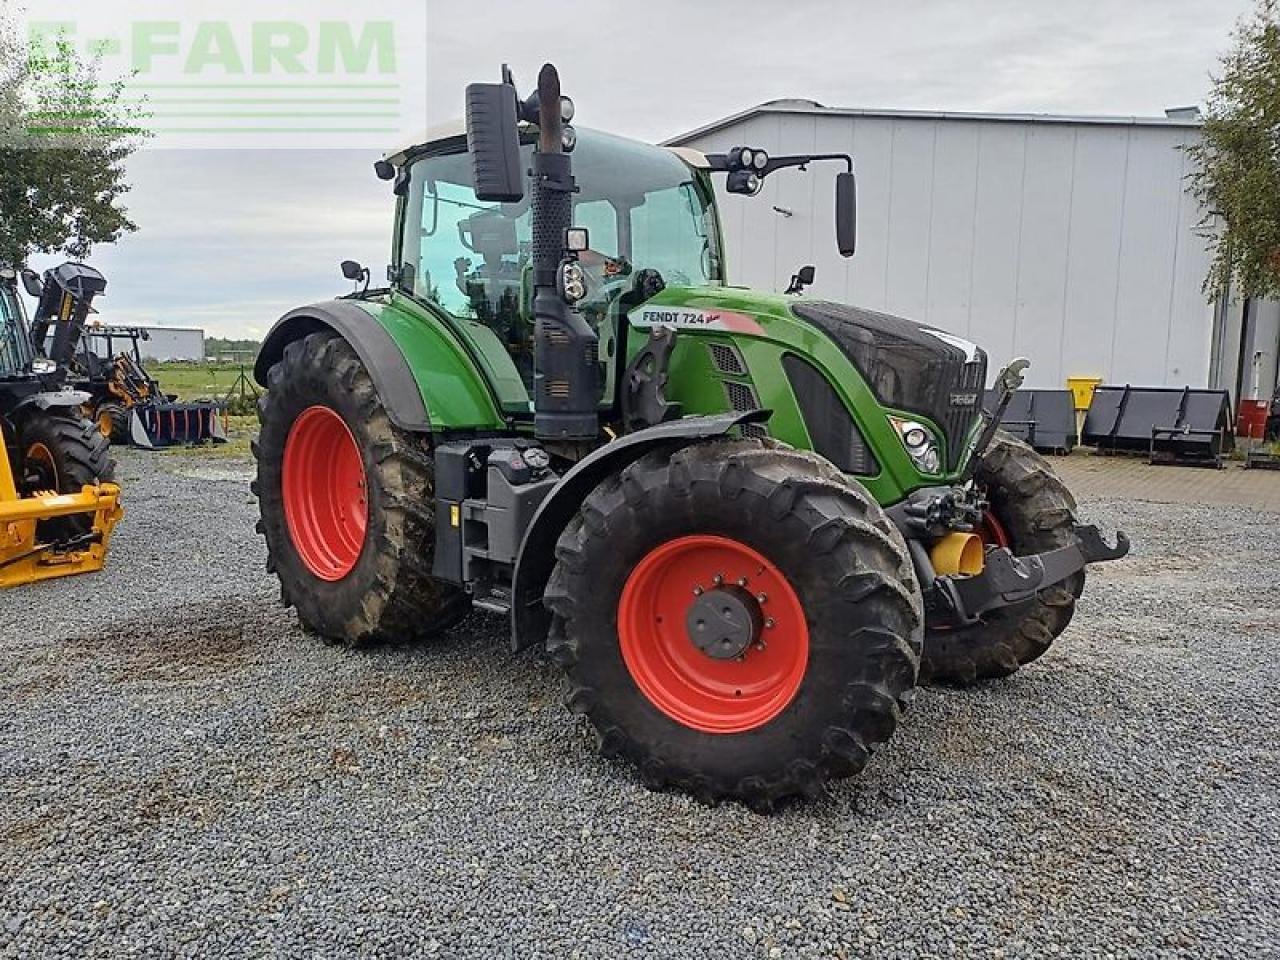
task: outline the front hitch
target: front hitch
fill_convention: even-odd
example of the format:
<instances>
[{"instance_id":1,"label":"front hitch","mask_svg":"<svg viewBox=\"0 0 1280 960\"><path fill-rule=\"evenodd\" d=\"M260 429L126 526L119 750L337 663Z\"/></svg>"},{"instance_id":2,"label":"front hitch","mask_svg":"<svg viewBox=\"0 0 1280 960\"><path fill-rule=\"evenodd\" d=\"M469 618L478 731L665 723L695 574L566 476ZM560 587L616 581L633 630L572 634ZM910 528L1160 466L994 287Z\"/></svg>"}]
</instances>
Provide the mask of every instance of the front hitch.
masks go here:
<instances>
[{"instance_id":1,"label":"front hitch","mask_svg":"<svg viewBox=\"0 0 1280 960\"><path fill-rule=\"evenodd\" d=\"M1070 578L1091 563L1120 559L1130 552L1130 541L1124 533L1117 531L1115 547L1107 543L1097 527L1092 525L1074 525L1074 542L1040 554L1016 557L1006 547L987 551L983 573L968 577L938 576L925 588L926 604L932 615L960 626L971 625L979 621L982 615L996 609L1026 601L1041 591Z\"/></svg>"}]
</instances>

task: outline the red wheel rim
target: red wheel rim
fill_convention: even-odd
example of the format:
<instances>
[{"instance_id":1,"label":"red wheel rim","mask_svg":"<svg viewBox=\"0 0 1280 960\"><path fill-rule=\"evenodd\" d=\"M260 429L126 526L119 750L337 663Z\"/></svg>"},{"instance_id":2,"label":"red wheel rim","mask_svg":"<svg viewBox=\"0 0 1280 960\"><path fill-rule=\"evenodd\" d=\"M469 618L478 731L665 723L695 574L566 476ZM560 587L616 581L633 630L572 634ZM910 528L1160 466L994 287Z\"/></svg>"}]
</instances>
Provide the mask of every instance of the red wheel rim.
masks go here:
<instances>
[{"instance_id":1,"label":"red wheel rim","mask_svg":"<svg viewBox=\"0 0 1280 960\"><path fill-rule=\"evenodd\" d=\"M985 547L992 547L1012 549L1012 544L1005 529L992 509L988 508L984 514L982 521L975 530Z\"/></svg>"},{"instance_id":2,"label":"red wheel rim","mask_svg":"<svg viewBox=\"0 0 1280 960\"><path fill-rule=\"evenodd\" d=\"M368 509L363 462L355 438L341 417L326 406L312 406L302 412L290 429L284 449L282 487L286 521L293 544L306 567L315 577L331 582L343 579L357 564L363 545L368 523Z\"/></svg>"},{"instance_id":3,"label":"red wheel rim","mask_svg":"<svg viewBox=\"0 0 1280 960\"><path fill-rule=\"evenodd\" d=\"M624 586L618 607L618 631L622 656L635 683L653 706L675 721L700 732L720 734L742 733L767 724L790 704L805 677L809 654L809 634L801 601L784 575L759 552L734 539L705 535L676 538L654 549L635 567ZM694 590L711 591L721 584L735 587L758 606L761 626L758 641L750 644L737 659L715 659L695 646L686 628L686 616L698 595Z\"/></svg>"}]
</instances>

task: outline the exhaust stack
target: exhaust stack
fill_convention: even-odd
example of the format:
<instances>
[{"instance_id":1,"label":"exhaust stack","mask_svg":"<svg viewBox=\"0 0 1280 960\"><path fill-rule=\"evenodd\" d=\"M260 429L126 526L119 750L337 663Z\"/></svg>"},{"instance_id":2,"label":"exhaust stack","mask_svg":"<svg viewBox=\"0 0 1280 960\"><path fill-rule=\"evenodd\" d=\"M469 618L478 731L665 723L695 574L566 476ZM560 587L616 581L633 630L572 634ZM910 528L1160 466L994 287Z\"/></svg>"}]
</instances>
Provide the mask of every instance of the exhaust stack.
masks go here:
<instances>
[{"instance_id":1,"label":"exhaust stack","mask_svg":"<svg viewBox=\"0 0 1280 960\"><path fill-rule=\"evenodd\" d=\"M535 435L544 440L595 440L599 434L598 404L601 390L598 361L598 335L561 293L558 280L562 263L573 255L566 249L566 232L572 225L572 195L575 190L570 152L565 150L566 132L558 72L548 63L540 71L536 96L521 103L506 68L502 84L471 84L467 90L468 145L471 153L478 199L516 202L522 198L522 184L512 182L511 170L519 170L518 118L538 125L539 136L532 160L532 226L534 342L535 371L534 382Z\"/></svg>"}]
</instances>

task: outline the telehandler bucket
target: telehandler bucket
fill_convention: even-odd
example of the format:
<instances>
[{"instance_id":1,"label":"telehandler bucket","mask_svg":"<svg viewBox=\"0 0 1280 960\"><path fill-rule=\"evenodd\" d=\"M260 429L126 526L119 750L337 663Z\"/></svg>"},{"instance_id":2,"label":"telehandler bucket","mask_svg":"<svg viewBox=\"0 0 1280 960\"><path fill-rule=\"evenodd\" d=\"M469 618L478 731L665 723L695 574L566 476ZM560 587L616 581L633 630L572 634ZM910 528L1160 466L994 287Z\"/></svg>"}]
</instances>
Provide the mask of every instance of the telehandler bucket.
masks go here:
<instances>
[{"instance_id":1,"label":"telehandler bucket","mask_svg":"<svg viewBox=\"0 0 1280 960\"><path fill-rule=\"evenodd\" d=\"M46 579L100 570L104 564L111 532L124 513L119 501L120 488L111 482L84 486L79 493L63 495L48 493L20 498L7 457L0 454L0 589ZM69 531L56 537L45 534L45 521L84 515L92 516L92 526L82 532ZM4 449L3 437L0 429L0 452Z\"/></svg>"},{"instance_id":2,"label":"telehandler bucket","mask_svg":"<svg viewBox=\"0 0 1280 960\"><path fill-rule=\"evenodd\" d=\"M130 428L130 440L133 445L148 449L160 448L175 445L209 442L222 443L227 441L223 410L215 403L167 403L153 402L135 406L131 409Z\"/></svg>"}]
</instances>

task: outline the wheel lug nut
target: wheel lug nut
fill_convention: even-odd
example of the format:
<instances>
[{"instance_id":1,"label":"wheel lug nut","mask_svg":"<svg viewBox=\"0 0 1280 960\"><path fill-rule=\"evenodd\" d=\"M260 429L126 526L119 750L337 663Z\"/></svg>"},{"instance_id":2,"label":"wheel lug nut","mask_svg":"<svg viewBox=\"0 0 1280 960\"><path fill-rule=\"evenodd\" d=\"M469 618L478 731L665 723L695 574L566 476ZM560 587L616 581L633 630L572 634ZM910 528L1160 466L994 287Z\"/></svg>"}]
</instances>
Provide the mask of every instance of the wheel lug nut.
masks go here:
<instances>
[{"instance_id":1,"label":"wheel lug nut","mask_svg":"<svg viewBox=\"0 0 1280 960\"><path fill-rule=\"evenodd\" d=\"M722 585L724 581L723 576L717 573L713 578L714 585L718 587Z\"/></svg>"},{"instance_id":2,"label":"wheel lug nut","mask_svg":"<svg viewBox=\"0 0 1280 960\"><path fill-rule=\"evenodd\" d=\"M775 627L777 622L772 618L767 618L764 623L765 627L771 629Z\"/></svg>"},{"instance_id":3,"label":"wheel lug nut","mask_svg":"<svg viewBox=\"0 0 1280 960\"><path fill-rule=\"evenodd\" d=\"M762 640L758 640L755 644L755 649L762 651L766 650L766 643Z\"/></svg>"},{"instance_id":4,"label":"wheel lug nut","mask_svg":"<svg viewBox=\"0 0 1280 960\"><path fill-rule=\"evenodd\" d=\"M703 588L699 585L698 585L693 588L693 596L701 596L704 592Z\"/></svg>"},{"instance_id":5,"label":"wheel lug nut","mask_svg":"<svg viewBox=\"0 0 1280 960\"><path fill-rule=\"evenodd\" d=\"M763 604L768 601L767 595L762 592L756 595L756 599L758 603Z\"/></svg>"}]
</instances>

